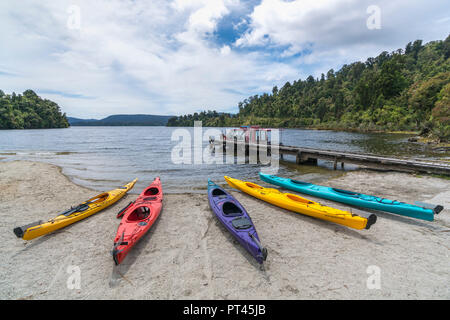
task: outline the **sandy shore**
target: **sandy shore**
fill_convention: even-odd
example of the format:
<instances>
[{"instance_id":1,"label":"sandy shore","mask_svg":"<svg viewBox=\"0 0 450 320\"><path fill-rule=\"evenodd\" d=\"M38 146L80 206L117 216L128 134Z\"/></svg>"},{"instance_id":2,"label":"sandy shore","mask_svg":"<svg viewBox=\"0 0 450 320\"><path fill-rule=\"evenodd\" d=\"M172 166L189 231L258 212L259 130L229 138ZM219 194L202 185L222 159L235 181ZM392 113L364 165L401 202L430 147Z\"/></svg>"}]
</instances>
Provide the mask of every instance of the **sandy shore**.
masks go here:
<instances>
[{"instance_id":1,"label":"sandy shore","mask_svg":"<svg viewBox=\"0 0 450 320\"><path fill-rule=\"evenodd\" d=\"M417 177L406 174L357 171L329 181L329 185L410 202L417 200L437 202L447 207L434 222L421 221L385 213L378 213L378 222L369 230L358 231L276 208L239 192L232 192L248 210L269 253L265 268L261 269L258 265L218 222L209 209L206 195L166 195L161 217L151 230L129 255L120 267L115 267L110 252L119 221L115 217L116 212L134 198L130 194L112 207L87 219L49 235L28 242L15 237L12 231L14 227L52 217L58 212L96 194L91 190L75 185L61 173L58 167L47 164L22 161L0 162L0 226L2 238L0 269L0 299L254 299L412 299L423 298L450 299L450 201L450 181L431 177ZM368 266L378 266L380 271L380 289L367 289ZM78 266L81 273L81 289L68 289L69 266ZM332 203L336 207L350 209L345 206ZM331 202L319 200L327 205Z\"/></svg>"}]
</instances>

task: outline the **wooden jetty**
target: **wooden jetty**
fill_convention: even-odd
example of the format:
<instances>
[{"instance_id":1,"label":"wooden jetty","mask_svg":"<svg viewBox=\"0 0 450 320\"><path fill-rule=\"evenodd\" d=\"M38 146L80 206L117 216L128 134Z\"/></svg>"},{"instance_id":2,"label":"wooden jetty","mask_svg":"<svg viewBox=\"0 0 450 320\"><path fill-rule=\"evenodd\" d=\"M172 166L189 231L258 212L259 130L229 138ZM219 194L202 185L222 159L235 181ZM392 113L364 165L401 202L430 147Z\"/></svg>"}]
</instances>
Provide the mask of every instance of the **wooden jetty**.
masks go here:
<instances>
[{"instance_id":1,"label":"wooden jetty","mask_svg":"<svg viewBox=\"0 0 450 320\"><path fill-rule=\"evenodd\" d=\"M344 169L344 163L354 164L368 168L382 170L386 170L415 173L423 173L445 175L450 176L450 163L446 163L437 161L429 161L417 159L394 158L381 156L370 154L365 154L335 151L284 145L278 145L278 154L282 160L284 155L292 155L296 157L296 164L313 164L317 165L319 159L333 162L333 166L336 171L339 162ZM235 153L237 149L245 148L246 155L248 155L250 148L256 148L258 153L260 147L267 147L268 154L274 153L274 146L263 144L249 143L237 141L211 140L210 142L214 147L222 145L224 153L232 144Z\"/></svg>"}]
</instances>

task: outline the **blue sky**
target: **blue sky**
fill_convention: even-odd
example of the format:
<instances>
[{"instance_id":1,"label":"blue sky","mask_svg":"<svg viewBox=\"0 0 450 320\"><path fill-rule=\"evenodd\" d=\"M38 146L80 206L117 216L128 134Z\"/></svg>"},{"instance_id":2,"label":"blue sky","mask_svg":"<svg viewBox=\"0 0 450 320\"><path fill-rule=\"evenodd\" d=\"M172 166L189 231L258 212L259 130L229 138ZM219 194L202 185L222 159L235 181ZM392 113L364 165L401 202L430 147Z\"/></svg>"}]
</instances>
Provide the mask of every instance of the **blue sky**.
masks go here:
<instances>
[{"instance_id":1,"label":"blue sky","mask_svg":"<svg viewBox=\"0 0 450 320\"><path fill-rule=\"evenodd\" d=\"M252 95L271 91L274 85L281 87L286 82L305 78L311 74L316 77L332 68L338 70L343 64L366 59L381 52L404 48L407 42L419 39L426 41L444 39L450 32L450 2L441 0L377 0L170 0L100 0L22 1L1 1L0 6L0 89L7 93L33 89L43 97L56 101L69 116L85 118L99 118L118 113L183 114L208 109L231 112L236 112L238 102ZM373 17L369 7L375 5L379 13L379 28L369 29L366 22Z\"/></svg>"}]
</instances>

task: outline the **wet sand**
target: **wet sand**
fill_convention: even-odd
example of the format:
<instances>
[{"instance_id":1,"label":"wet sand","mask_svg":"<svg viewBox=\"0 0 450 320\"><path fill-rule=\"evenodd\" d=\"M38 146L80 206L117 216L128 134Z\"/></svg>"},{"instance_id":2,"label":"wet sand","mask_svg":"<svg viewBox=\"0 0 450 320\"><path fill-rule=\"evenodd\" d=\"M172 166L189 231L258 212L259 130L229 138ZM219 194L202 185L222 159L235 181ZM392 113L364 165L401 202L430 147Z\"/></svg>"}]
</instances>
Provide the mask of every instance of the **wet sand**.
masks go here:
<instances>
[{"instance_id":1,"label":"wet sand","mask_svg":"<svg viewBox=\"0 0 450 320\"><path fill-rule=\"evenodd\" d=\"M280 209L241 193L232 191L233 195L245 206L254 221L263 244L268 250L268 259L262 269L218 222L209 209L206 194L165 194L163 213L151 230L133 250L119 267L115 267L110 252L119 221L114 215L136 195L128 195L112 207L57 232L29 241L16 238L12 231L14 227L53 217L59 212L98 193L74 184L54 165L24 161L0 162L0 229L2 236L0 271L0 299L395 299L450 299L450 181L426 176L421 177L408 174L353 171L327 182L330 186L368 193L412 203L416 200L443 204L446 209L437 216L433 223L385 213L377 213L379 221L368 230L355 230ZM368 266L377 266L380 271L380 289L367 289ZM69 289L67 284L73 265L80 269L80 289ZM355 212L362 212L357 209L323 200L319 202ZM254 182L265 185L256 176Z\"/></svg>"}]
</instances>

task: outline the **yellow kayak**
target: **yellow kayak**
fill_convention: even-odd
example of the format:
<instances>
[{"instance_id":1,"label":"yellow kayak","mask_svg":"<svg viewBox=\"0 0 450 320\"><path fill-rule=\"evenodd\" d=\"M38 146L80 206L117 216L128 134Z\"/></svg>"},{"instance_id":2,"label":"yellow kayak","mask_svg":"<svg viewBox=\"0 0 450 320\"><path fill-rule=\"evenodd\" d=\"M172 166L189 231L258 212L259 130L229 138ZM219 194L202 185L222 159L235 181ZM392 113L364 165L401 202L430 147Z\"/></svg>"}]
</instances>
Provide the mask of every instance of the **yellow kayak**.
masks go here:
<instances>
[{"instance_id":1,"label":"yellow kayak","mask_svg":"<svg viewBox=\"0 0 450 320\"><path fill-rule=\"evenodd\" d=\"M16 236L25 240L30 240L49 233L67 226L78 221L88 217L110 206L122 198L127 192L133 188L137 180L136 179L120 188L112 190L108 192L102 193L84 202L77 206L59 214L58 216L45 222L40 221L13 229Z\"/></svg>"},{"instance_id":2,"label":"yellow kayak","mask_svg":"<svg viewBox=\"0 0 450 320\"><path fill-rule=\"evenodd\" d=\"M307 199L291 193L283 193L276 189L270 188L265 188L256 184L235 179L225 176L225 179L230 186L257 198L277 206L288 210L325 220L357 229L369 229L371 225L375 223L377 218L375 214L371 214L368 218L356 215L349 212L321 205L321 204Z\"/></svg>"}]
</instances>

